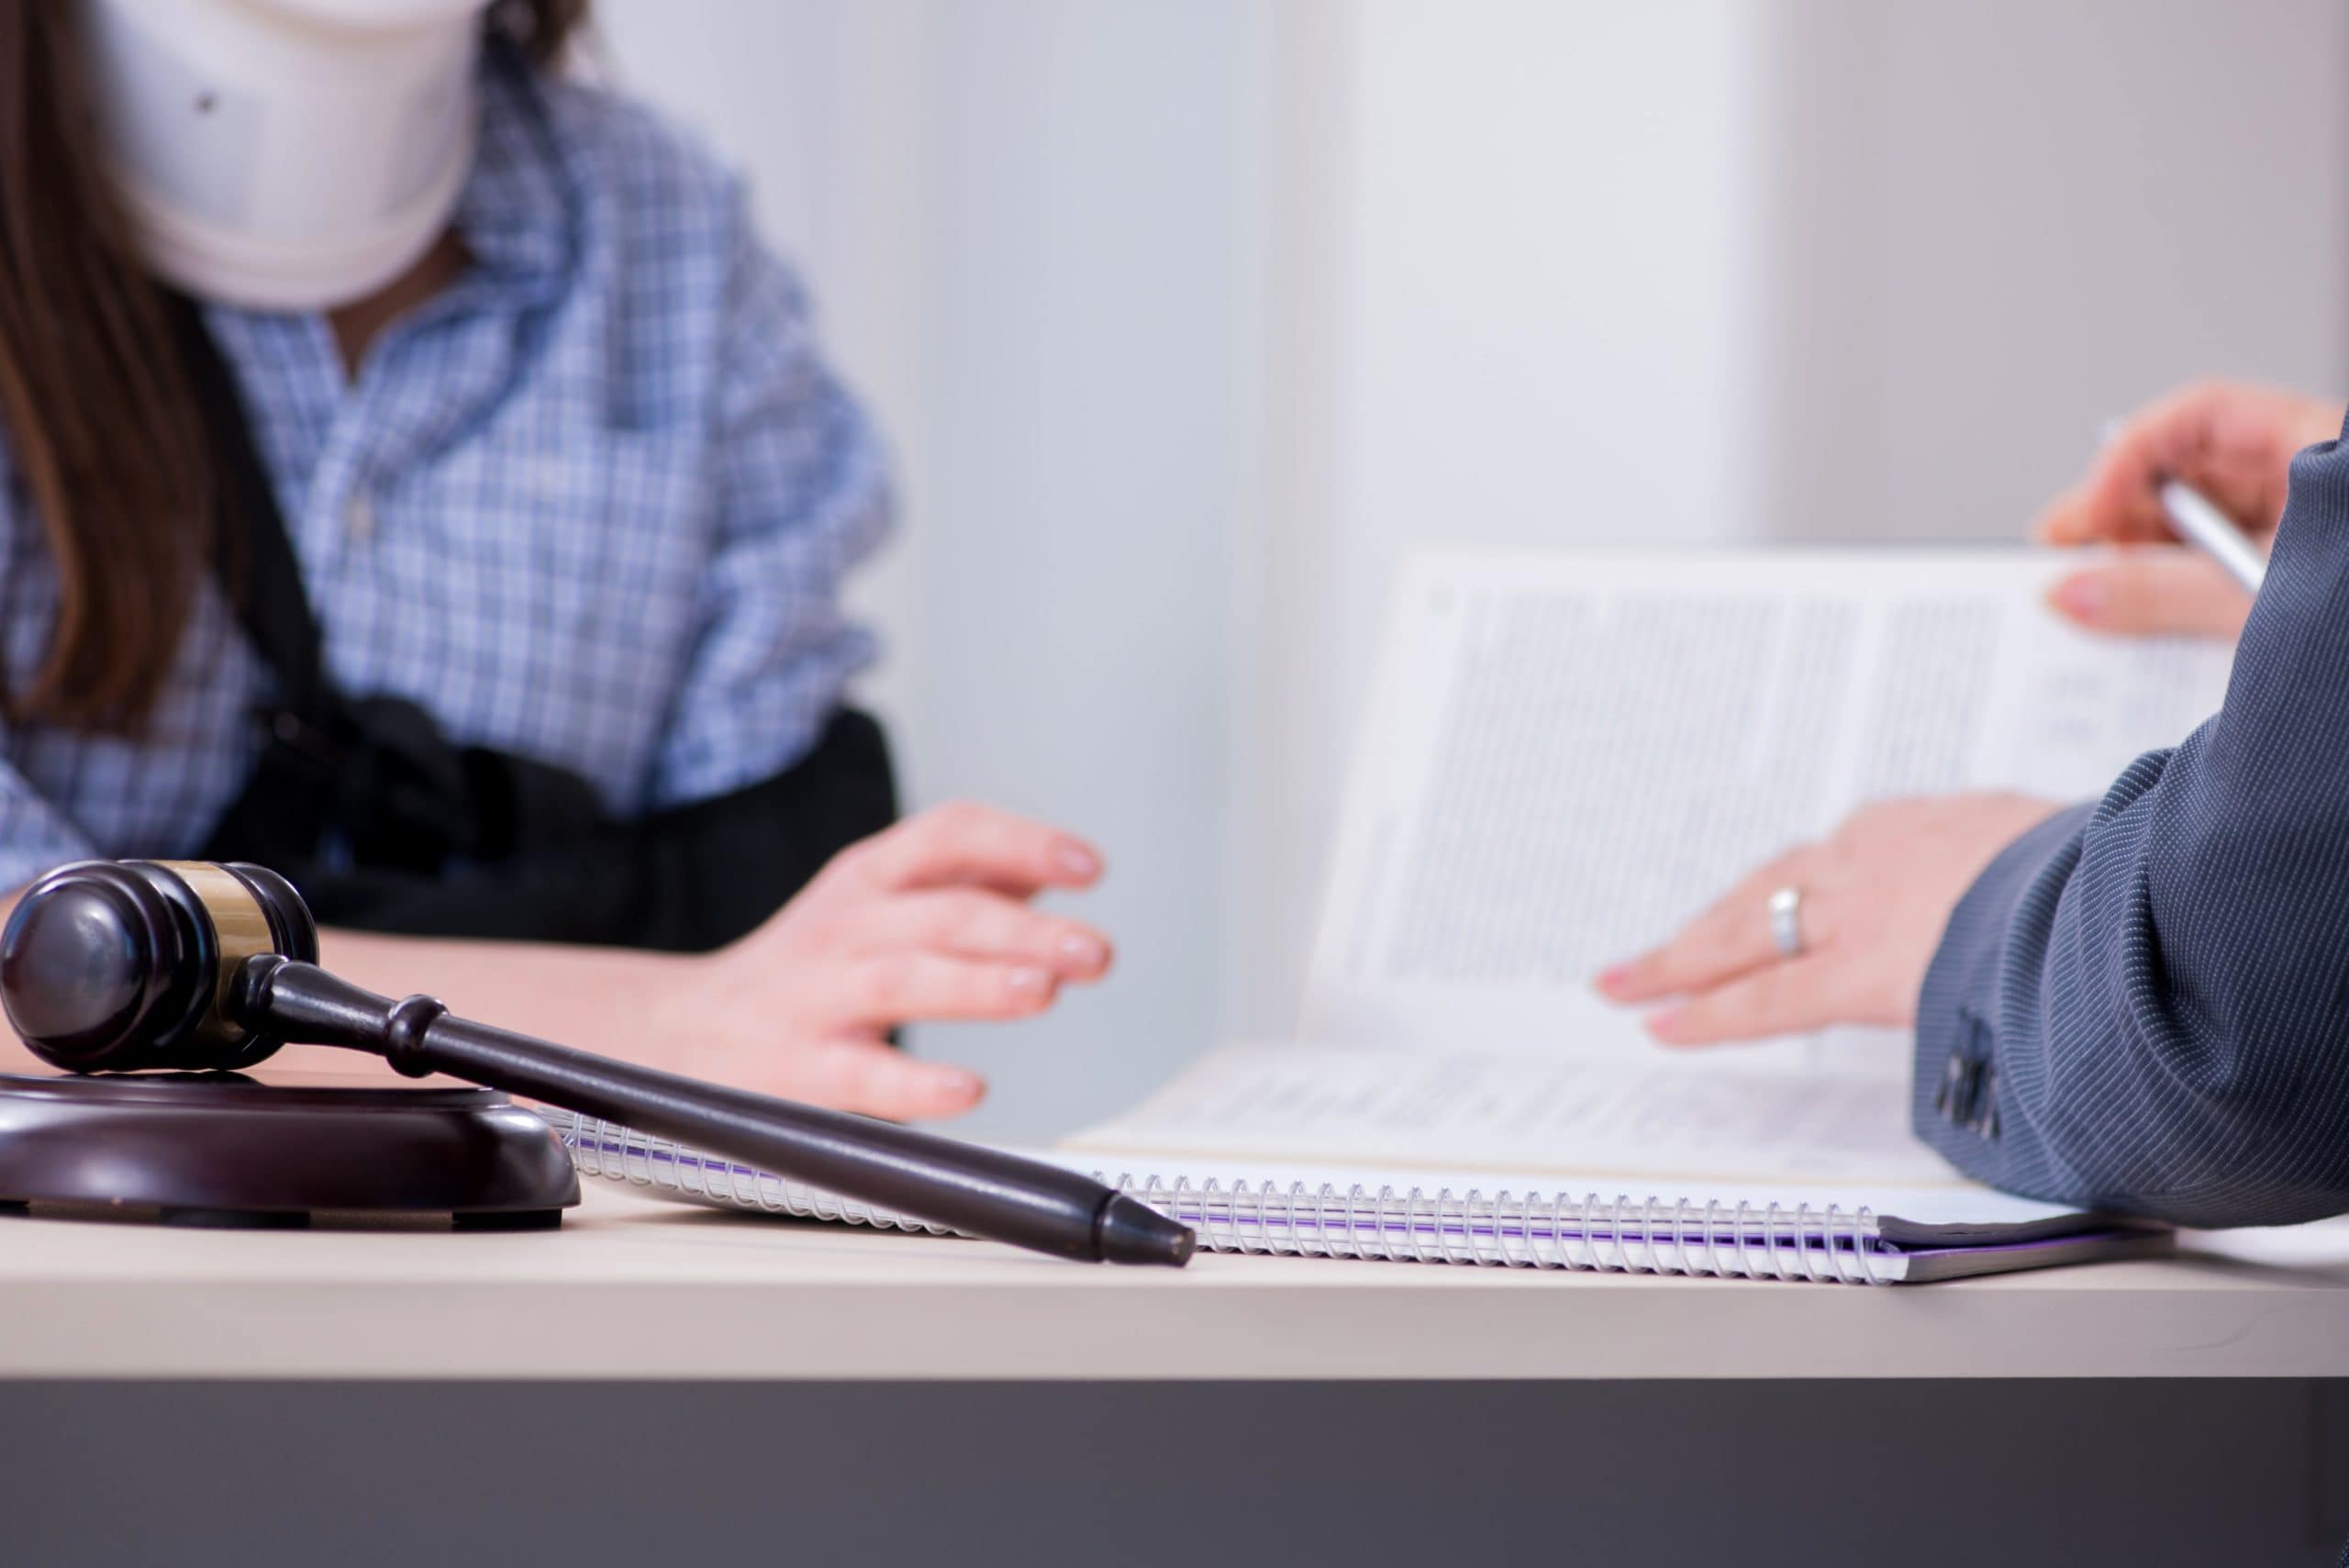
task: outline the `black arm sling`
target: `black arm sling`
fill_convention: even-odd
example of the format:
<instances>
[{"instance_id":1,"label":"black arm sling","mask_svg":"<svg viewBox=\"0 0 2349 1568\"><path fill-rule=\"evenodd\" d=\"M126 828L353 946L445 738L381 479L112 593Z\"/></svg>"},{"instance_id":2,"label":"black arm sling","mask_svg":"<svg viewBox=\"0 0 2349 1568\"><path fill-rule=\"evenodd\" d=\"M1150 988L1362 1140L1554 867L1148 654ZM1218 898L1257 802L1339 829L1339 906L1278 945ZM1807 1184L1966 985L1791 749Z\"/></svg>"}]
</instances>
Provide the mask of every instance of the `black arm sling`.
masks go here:
<instances>
[{"instance_id":1,"label":"black arm sling","mask_svg":"<svg viewBox=\"0 0 2349 1568\"><path fill-rule=\"evenodd\" d=\"M285 874L325 924L405 934L584 942L682 951L708 951L749 931L799 890L837 851L889 825L897 808L885 737L872 717L845 706L833 715L810 753L787 771L729 795L625 821L610 818L589 783L568 770L524 756L451 741L425 709L401 697L344 695L326 668L319 628L237 384L193 303L173 296L174 327L222 473L217 563L223 588L276 686L258 713L262 746L246 788L216 825L203 857L259 862Z\"/></svg>"}]
</instances>

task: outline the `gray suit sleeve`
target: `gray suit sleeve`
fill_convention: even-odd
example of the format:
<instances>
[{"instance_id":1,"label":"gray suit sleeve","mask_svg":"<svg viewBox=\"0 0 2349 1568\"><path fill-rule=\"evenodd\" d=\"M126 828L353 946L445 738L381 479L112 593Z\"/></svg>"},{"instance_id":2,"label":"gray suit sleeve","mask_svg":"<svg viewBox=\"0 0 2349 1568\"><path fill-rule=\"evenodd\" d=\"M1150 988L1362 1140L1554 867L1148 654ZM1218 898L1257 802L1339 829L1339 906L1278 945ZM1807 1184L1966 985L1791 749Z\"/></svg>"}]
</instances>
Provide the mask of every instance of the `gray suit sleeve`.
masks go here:
<instances>
[{"instance_id":1,"label":"gray suit sleeve","mask_svg":"<svg viewBox=\"0 0 2349 1568\"><path fill-rule=\"evenodd\" d=\"M2244 631L2222 711L2175 750L2141 758L2096 805L2063 813L2004 851L1955 909L1920 995L1914 1116L1918 1133L1967 1173L2029 1195L2207 1226L2288 1223L2349 1210L2349 450L2337 440L2309 449L2293 462L2288 505L2266 585Z\"/></svg>"}]
</instances>

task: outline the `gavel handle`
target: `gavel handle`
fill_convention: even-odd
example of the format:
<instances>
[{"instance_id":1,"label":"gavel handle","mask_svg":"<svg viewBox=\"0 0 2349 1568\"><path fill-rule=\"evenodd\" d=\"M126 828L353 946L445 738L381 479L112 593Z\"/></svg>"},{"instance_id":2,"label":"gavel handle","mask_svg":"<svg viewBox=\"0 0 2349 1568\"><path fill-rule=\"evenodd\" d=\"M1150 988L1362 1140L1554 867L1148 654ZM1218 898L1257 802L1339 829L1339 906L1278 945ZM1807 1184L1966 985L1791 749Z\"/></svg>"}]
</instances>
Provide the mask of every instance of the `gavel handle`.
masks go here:
<instances>
[{"instance_id":1,"label":"gavel handle","mask_svg":"<svg viewBox=\"0 0 2349 1568\"><path fill-rule=\"evenodd\" d=\"M1189 1232L1157 1245L1181 1256L1120 1257L1136 1240L1130 1199L1078 1173L898 1126L733 1089L599 1056L456 1018L431 998L415 995L395 1003L311 965L270 954L249 959L238 973L226 1011L243 1028L293 1040L377 1053L409 1076L440 1073L640 1129L924 1221L1057 1255L1099 1262L1106 1254L1118 1261L1183 1262L1189 1253Z\"/></svg>"}]
</instances>

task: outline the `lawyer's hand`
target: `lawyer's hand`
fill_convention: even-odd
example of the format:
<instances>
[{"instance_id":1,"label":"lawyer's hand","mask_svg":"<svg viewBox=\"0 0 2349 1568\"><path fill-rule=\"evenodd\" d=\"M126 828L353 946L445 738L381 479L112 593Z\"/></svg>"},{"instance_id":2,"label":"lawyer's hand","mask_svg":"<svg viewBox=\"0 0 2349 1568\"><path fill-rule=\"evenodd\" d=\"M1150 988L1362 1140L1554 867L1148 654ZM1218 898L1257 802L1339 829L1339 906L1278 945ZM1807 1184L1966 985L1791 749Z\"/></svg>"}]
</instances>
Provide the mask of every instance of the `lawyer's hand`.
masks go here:
<instances>
[{"instance_id":1,"label":"lawyer's hand","mask_svg":"<svg viewBox=\"0 0 2349 1568\"><path fill-rule=\"evenodd\" d=\"M2284 511L2290 458L2307 445L2334 438L2342 428L2342 406L2266 387L2212 380L2176 391L2127 418L2081 482L2052 502L2035 530L2045 542L2065 545L2104 544L2124 547L2109 559L2065 576L2049 595L2058 612L2092 629L2117 634L2235 636L2248 613L2249 598L2213 562L2188 549L2136 549L2178 542L2158 500L2159 483L2172 477L2192 484L2265 547Z\"/></svg>"},{"instance_id":2,"label":"lawyer's hand","mask_svg":"<svg viewBox=\"0 0 2349 1568\"><path fill-rule=\"evenodd\" d=\"M1072 835L985 806L960 803L931 809L843 851L789 904L738 943L671 971L651 1012L662 1060L688 1073L871 1115L902 1118L949 1117L975 1106L985 1087L977 1074L951 1064L912 1059L885 1043L887 1030L909 1020L1025 1018L1049 1006L1063 984L1098 979L1113 958L1108 940L1085 925L1031 908L1029 901L1046 889L1088 887L1101 873L1099 854Z\"/></svg>"},{"instance_id":3,"label":"lawyer's hand","mask_svg":"<svg viewBox=\"0 0 2349 1568\"><path fill-rule=\"evenodd\" d=\"M2056 809L2053 803L2015 795L1973 794L1885 802L1858 810L1823 841L1798 847L1756 870L1664 945L1600 976L1598 989L1611 1001L1630 1005L1675 1000L1645 1020L1652 1036L1669 1045L1695 1045L1805 1031L1840 1023L1900 1026L1913 1022L1918 992L1949 917L1966 889L1998 851ZM1799 887L1803 953L1781 959L1773 943L1767 903L1775 890Z\"/></svg>"}]
</instances>

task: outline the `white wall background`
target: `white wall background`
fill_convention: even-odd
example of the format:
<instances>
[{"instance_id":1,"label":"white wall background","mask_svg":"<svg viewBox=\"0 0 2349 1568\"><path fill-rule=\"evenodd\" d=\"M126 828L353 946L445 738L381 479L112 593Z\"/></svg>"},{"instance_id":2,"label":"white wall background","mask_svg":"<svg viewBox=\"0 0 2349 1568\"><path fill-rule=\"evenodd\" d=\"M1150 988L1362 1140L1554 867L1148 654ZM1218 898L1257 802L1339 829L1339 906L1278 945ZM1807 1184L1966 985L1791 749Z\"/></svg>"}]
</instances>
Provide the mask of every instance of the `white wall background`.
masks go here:
<instances>
[{"instance_id":1,"label":"white wall background","mask_svg":"<svg viewBox=\"0 0 2349 1568\"><path fill-rule=\"evenodd\" d=\"M2077 472L2102 420L2198 374L2245 375L2341 395L2349 386L2349 10L2329 0L1971 0L1962 6L1872 0L1773 0L1771 25L1759 32L1769 236L1764 443L1772 530L1812 536L2006 537Z\"/></svg>"},{"instance_id":2,"label":"white wall background","mask_svg":"<svg viewBox=\"0 0 2349 1568\"><path fill-rule=\"evenodd\" d=\"M2349 335L2349 17L2326 0L1677 0L1634 7L1548 0L601 0L609 70L698 127L752 178L769 235L809 276L834 353L893 436L906 485L902 541L858 592L891 650L866 694L893 720L917 800L975 794L1065 822L1104 841L1114 873L1085 906L1121 940L1117 979L1017 1030L923 1029L916 1047L973 1061L998 1081L975 1129L1034 1136L1112 1110L1219 1033L1281 1029L1293 1003L1325 832L1387 570L1409 542L1435 537L1515 542L1740 536L2009 536L2077 464L2100 417L2210 369L2341 389Z\"/></svg>"},{"instance_id":3,"label":"white wall background","mask_svg":"<svg viewBox=\"0 0 2349 1568\"><path fill-rule=\"evenodd\" d=\"M860 595L885 635L888 662L864 694L892 722L913 800L977 795L1085 831L1108 850L1111 876L1083 906L1122 946L1115 981L1020 1029L933 1028L917 1031L915 1048L967 1061L996 1077L999 1093L973 1129L1030 1135L1108 1113L1217 1033L1221 1022L1223 851L1230 790L1225 697L1233 684L1230 584L1251 529L1258 203L1251 194L1264 22L1246 0L1137 5L1043 0L971 6L909 0L614 0L601 8L608 72L696 124L753 178L767 233L808 275L833 353L891 435L903 484L902 540Z\"/></svg>"}]
</instances>

